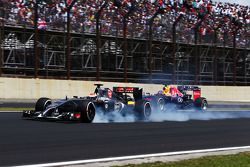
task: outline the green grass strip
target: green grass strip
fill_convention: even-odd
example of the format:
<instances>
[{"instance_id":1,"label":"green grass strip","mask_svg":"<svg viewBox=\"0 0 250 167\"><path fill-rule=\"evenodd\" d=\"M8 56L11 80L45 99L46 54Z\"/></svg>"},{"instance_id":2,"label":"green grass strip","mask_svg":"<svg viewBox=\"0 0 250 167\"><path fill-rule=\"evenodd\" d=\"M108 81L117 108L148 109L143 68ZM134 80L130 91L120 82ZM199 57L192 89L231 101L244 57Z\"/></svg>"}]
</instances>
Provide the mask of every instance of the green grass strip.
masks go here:
<instances>
[{"instance_id":1,"label":"green grass strip","mask_svg":"<svg viewBox=\"0 0 250 167\"><path fill-rule=\"evenodd\" d=\"M209 156L196 159L184 160L176 162L172 162L166 163L160 162L144 164L136 165L127 165L123 167L250 167L250 152L245 152L247 153L241 153L234 155L229 155L213 156Z\"/></svg>"},{"instance_id":2,"label":"green grass strip","mask_svg":"<svg viewBox=\"0 0 250 167\"><path fill-rule=\"evenodd\" d=\"M0 107L0 111L17 111L30 110L35 109L33 108L18 108L4 107Z\"/></svg>"}]
</instances>

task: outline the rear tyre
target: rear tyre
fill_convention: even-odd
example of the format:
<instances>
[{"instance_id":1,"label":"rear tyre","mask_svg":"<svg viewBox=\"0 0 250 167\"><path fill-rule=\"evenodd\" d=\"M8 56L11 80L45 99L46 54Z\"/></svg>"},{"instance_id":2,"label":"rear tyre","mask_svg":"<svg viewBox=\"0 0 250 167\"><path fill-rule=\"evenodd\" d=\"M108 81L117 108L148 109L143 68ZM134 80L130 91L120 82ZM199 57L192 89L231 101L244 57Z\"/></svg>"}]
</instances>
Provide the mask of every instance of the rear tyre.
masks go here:
<instances>
[{"instance_id":1,"label":"rear tyre","mask_svg":"<svg viewBox=\"0 0 250 167\"><path fill-rule=\"evenodd\" d=\"M206 111L208 106L208 104L206 98L201 97L197 99L196 99L194 103L196 108L201 111Z\"/></svg>"},{"instance_id":2,"label":"rear tyre","mask_svg":"<svg viewBox=\"0 0 250 167\"><path fill-rule=\"evenodd\" d=\"M91 123L94 119L96 111L95 105L90 101L83 101L79 109L80 109L81 117L80 116L80 121L83 123Z\"/></svg>"},{"instance_id":3,"label":"rear tyre","mask_svg":"<svg viewBox=\"0 0 250 167\"><path fill-rule=\"evenodd\" d=\"M51 99L44 97L40 98L39 98L36 103L35 106L35 111L44 111L47 107L48 106L52 104L52 103Z\"/></svg>"}]
</instances>

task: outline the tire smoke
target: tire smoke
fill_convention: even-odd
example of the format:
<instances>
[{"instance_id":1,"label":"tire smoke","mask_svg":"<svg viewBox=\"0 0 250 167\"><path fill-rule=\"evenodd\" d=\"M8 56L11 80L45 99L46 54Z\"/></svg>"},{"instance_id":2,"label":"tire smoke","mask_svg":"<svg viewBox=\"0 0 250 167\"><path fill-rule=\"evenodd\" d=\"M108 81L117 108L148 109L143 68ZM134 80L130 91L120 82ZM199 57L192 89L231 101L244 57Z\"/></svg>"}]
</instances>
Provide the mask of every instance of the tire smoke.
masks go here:
<instances>
[{"instance_id":1,"label":"tire smoke","mask_svg":"<svg viewBox=\"0 0 250 167\"><path fill-rule=\"evenodd\" d=\"M93 122L96 123L130 123L142 121L145 122L156 122L173 121L182 122L194 120L200 120L207 121L211 120L228 119L246 118L250 118L250 109L249 111L245 110L244 111L236 109L232 111L228 111L228 109L218 110L209 109L209 111L199 111L193 108L192 109L184 110L177 110L173 107L169 110L164 112L156 111L158 110L153 110L149 119L147 120L140 120L133 114L128 114L124 115L118 112L111 112L107 113L101 112L97 112Z\"/></svg>"},{"instance_id":2,"label":"tire smoke","mask_svg":"<svg viewBox=\"0 0 250 167\"><path fill-rule=\"evenodd\" d=\"M203 112L197 111L174 111L172 112L166 112L164 113L156 112L152 114L150 120L153 122L173 121L178 121L180 122L194 120L201 120L206 121L210 120L229 119L246 118L250 118L250 110L249 112L245 111L207 111Z\"/></svg>"},{"instance_id":3,"label":"tire smoke","mask_svg":"<svg viewBox=\"0 0 250 167\"><path fill-rule=\"evenodd\" d=\"M122 115L121 113L117 112L111 112L107 113L101 112L97 112L93 121L93 123L109 123L113 122L120 123L124 123L135 122L137 121L136 117L132 114L130 114Z\"/></svg>"}]
</instances>

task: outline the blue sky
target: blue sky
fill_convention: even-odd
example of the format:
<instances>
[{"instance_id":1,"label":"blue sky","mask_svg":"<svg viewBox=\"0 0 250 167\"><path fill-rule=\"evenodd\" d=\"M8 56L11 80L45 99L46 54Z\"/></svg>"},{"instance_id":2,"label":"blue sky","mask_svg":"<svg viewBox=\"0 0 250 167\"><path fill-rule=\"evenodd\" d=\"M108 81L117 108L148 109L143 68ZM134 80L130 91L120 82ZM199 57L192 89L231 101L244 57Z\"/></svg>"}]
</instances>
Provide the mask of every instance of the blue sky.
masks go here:
<instances>
[{"instance_id":1,"label":"blue sky","mask_svg":"<svg viewBox=\"0 0 250 167\"><path fill-rule=\"evenodd\" d=\"M215 1L224 2L237 3L238 4L250 6L250 0L217 0Z\"/></svg>"}]
</instances>

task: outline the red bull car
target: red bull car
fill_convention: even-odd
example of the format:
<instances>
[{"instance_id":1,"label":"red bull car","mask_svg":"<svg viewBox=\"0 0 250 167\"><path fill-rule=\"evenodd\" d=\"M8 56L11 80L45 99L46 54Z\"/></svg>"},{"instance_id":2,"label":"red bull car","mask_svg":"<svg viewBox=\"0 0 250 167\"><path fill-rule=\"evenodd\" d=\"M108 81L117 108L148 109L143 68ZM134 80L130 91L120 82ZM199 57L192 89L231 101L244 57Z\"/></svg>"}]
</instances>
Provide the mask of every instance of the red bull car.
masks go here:
<instances>
[{"instance_id":1,"label":"red bull car","mask_svg":"<svg viewBox=\"0 0 250 167\"><path fill-rule=\"evenodd\" d=\"M35 105L35 110L23 111L23 117L26 118L40 119L61 120L77 120L83 122L89 123L93 121L95 116L96 112L101 112L105 113L114 112L118 112L125 116L127 113L131 113L135 114L139 118L148 119L151 114L152 109L151 106L151 102L142 96L142 89L135 87L114 87L113 90L106 88L101 88L102 84L96 84L96 88L94 92L91 96L79 97L67 98L59 100L53 102L51 99L44 97L38 99Z\"/></svg>"},{"instance_id":2,"label":"red bull car","mask_svg":"<svg viewBox=\"0 0 250 167\"><path fill-rule=\"evenodd\" d=\"M186 85L182 86L176 86L168 85L164 87L163 86L163 91L159 91L156 95L158 108L162 111L168 110L168 106L172 104L173 104L179 109L194 108L198 110L203 111L207 110L208 104L206 98L202 97L201 94L201 89L197 86L190 86Z\"/></svg>"}]
</instances>

